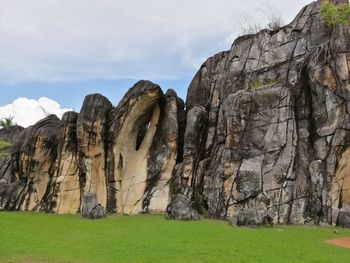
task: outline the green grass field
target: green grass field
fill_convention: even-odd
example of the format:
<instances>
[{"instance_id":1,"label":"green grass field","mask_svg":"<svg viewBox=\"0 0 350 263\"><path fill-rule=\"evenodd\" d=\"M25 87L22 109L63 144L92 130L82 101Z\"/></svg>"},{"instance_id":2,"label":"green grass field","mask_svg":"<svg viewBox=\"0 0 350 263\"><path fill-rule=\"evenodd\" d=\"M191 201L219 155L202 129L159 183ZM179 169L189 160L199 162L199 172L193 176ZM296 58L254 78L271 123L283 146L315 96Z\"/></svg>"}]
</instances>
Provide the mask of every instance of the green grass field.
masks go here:
<instances>
[{"instance_id":1,"label":"green grass field","mask_svg":"<svg viewBox=\"0 0 350 263\"><path fill-rule=\"evenodd\" d=\"M350 230L346 230L330 228L291 226L275 226L271 228L236 228L228 226L227 222L204 220L193 222L184 222L165 220L163 216L148 215L138 216L111 216L105 219L92 221L77 216L57 215L34 213L0 212L0 262L168 262L334 262L350 262L350 250L325 243L326 240L350 235Z\"/></svg>"}]
</instances>

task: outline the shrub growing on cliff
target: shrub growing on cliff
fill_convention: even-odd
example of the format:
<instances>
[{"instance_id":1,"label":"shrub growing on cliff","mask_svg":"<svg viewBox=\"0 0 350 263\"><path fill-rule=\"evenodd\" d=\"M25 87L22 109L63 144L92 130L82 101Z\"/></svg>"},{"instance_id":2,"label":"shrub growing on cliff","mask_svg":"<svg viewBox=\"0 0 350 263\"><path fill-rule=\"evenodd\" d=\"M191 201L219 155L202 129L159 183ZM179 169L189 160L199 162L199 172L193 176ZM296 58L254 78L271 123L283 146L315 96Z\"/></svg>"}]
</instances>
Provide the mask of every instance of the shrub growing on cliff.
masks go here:
<instances>
[{"instance_id":1,"label":"shrub growing on cliff","mask_svg":"<svg viewBox=\"0 0 350 263\"><path fill-rule=\"evenodd\" d=\"M326 25L331 26L337 25L340 24L345 24L349 23L350 13L350 5L345 3L338 6L333 5L333 4L328 1L325 1L322 6L320 11L323 19L323 21Z\"/></svg>"},{"instance_id":2,"label":"shrub growing on cliff","mask_svg":"<svg viewBox=\"0 0 350 263\"><path fill-rule=\"evenodd\" d=\"M248 90L253 90L257 89L266 85L272 85L277 84L277 80L276 79L272 79L268 78L262 81L258 80L254 81L249 81L251 82L246 83L245 88Z\"/></svg>"},{"instance_id":3,"label":"shrub growing on cliff","mask_svg":"<svg viewBox=\"0 0 350 263\"><path fill-rule=\"evenodd\" d=\"M257 15L251 15L244 13L238 14L238 22L240 25L240 31L241 29L240 35L244 35L255 34L262 30L266 28L271 31L276 31L283 26L284 22L283 17L281 12L274 7L269 5L265 5L261 8L256 9ZM262 18L264 21L264 17L268 24L264 25L261 21Z\"/></svg>"},{"instance_id":4,"label":"shrub growing on cliff","mask_svg":"<svg viewBox=\"0 0 350 263\"><path fill-rule=\"evenodd\" d=\"M5 153L1 151L9 147L11 144L5 141L0 140L0 157L8 155Z\"/></svg>"}]
</instances>

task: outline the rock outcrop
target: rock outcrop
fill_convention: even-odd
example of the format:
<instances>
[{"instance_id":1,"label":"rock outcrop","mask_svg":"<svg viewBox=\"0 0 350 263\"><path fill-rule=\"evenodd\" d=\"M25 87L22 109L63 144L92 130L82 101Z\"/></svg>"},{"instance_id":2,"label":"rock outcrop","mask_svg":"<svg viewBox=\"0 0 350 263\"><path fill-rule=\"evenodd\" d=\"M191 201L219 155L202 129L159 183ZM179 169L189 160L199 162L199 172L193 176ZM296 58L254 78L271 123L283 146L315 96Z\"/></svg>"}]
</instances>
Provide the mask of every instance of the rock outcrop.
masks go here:
<instances>
[{"instance_id":1,"label":"rock outcrop","mask_svg":"<svg viewBox=\"0 0 350 263\"><path fill-rule=\"evenodd\" d=\"M183 101L179 99L174 91L170 90L164 95L160 87L148 81L140 81L131 88L116 108L108 99L99 94L93 94L86 97L80 113L66 112L60 121L56 116L51 115L32 126L23 130L13 126L10 133L7 129L0 130L0 136L12 142L11 153L6 147L7 157L1 157L0 196L0 209L13 210L43 211L58 213L80 213L89 218L97 218L105 216L105 211L132 214L144 212L164 212L169 204L170 192L170 183L177 158L177 152L179 140L178 116L185 114ZM10 139L16 135L16 139Z\"/></svg>"},{"instance_id":2,"label":"rock outcrop","mask_svg":"<svg viewBox=\"0 0 350 263\"><path fill-rule=\"evenodd\" d=\"M275 223L303 223L326 224L336 223L337 219L332 212L349 203L348 147L350 142L348 105L349 87L349 25L337 25L331 28L323 24L320 12L321 1L316 1L305 7L289 25L274 31L264 30L254 35L244 36L237 39L230 50L219 54L207 60L196 75L189 88L187 99L188 119L193 111L203 113L194 115L191 124L187 124L186 133L191 133L192 127L198 121L203 129L196 128L197 141L194 157L186 158L186 152L193 152L193 146L185 143L182 179L182 184L186 185L191 177L187 199L193 200L209 217L224 218L239 215L247 210L262 207L272 216ZM185 206L182 211L192 209ZM185 137L188 143L193 139Z\"/></svg>"},{"instance_id":3,"label":"rock outcrop","mask_svg":"<svg viewBox=\"0 0 350 263\"><path fill-rule=\"evenodd\" d=\"M81 212L82 216L87 218L90 219L95 219L102 218L106 216L106 212L105 208L98 203L97 197L96 193L91 193L91 192L83 195L82 200L82 206Z\"/></svg>"},{"instance_id":4,"label":"rock outcrop","mask_svg":"<svg viewBox=\"0 0 350 263\"><path fill-rule=\"evenodd\" d=\"M23 127L15 125L10 127L6 128L0 130L0 185L3 184L7 184L14 180L14 174L12 174L11 165L11 146L16 140L18 135L23 131Z\"/></svg>"},{"instance_id":5,"label":"rock outcrop","mask_svg":"<svg viewBox=\"0 0 350 263\"><path fill-rule=\"evenodd\" d=\"M350 80L349 72L350 56L350 25L327 26L323 23L320 11L322 0L305 6L291 23L279 29L261 31L256 34L239 37L228 51L222 52L208 59L196 74L189 87L186 104L170 89L164 94L159 86L148 81L140 81L133 86L115 108L103 95L95 94L86 97L80 113L67 112L60 121L53 115L22 131L14 143L8 168L0 174L0 209L15 210L30 210L63 213L76 213L82 211L85 197L96 196L94 215L84 211L87 217L99 217L106 208L109 213L134 214L144 212L167 212L170 218L186 220L199 219L200 215L212 218L230 219L238 224L249 224L276 223L311 224L348 226L348 206L350 202L350 123L349 114ZM336 5L348 1L333 0Z\"/></svg>"},{"instance_id":6,"label":"rock outcrop","mask_svg":"<svg viewBox=\"0 0 350 263\"><path fill-rule=\"evenodd\" d=\"M80 202L82 190L80 179L80 174L78 154L77 124L78 113L74 112L66 112L62 117L60 130L59 134L57 152L58 154L56 162L56 168L53 181L54 181L53 197L55 204L53 211L57 213L76 213L80 211Z\"/></svg>"},{"instance_id":7,"label":"rock outcrop","mask_svg":"<svg viewBox=\"0 0 350 263\"><path fill-rule=\"evenodd\" d=\"M112 203L117 204L116 208L112 206L118 213L134 214L143 211L142 206L147 184L147 157L149 153L159 120L160 114L159 100L163 94L159 86L151 83L141 81L128 91L126 95L116 108L110 113L109 138L109 172L108 176L109 180L109 188L113 189Z\"/></svg>"}]
</instances>

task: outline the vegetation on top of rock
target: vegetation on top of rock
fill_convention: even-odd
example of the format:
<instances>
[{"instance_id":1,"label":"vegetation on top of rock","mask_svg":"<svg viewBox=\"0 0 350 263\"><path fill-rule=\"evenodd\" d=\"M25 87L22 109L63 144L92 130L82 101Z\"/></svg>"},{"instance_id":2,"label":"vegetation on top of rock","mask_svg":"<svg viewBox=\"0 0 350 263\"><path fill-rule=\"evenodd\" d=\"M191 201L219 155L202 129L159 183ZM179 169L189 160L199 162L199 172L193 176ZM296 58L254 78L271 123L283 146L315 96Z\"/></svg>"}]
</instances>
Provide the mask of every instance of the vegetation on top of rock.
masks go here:
<instances>
[{"instance_id":1,"label":"vegetation on top of rock","mask_svg":"<svg viewBox=\"0 0 350 263\"><path fill-rule=\"evenodd\" d=\"M10 146L11 145L10 143L6 141L0 140L0 157L5 156L7 156L7 154L2 152L2 150Z\"/></svg>"},{"instance_id":2,"label":"vegetation on top of rock","mask_svg":"<svg viewBox=\"0 0 350 263\"><path fill-rule=\"evenodd\" d=\"M252 81L247 83L246 82L245 88L248 90L253 90L257 89L266 85L270 85L277 84L277 80L276 79L272 79L268 78L261 81L261 80Z\"/></svg>"},{"instance_id":3,"label":"vegetation on top of rock","mask_svg":"<svg viewBox=\"0 0 350 263\"><path fill-rule=\"evenodd\" d=\"M334 5L328 1L325 1L322 6L320 11L323 19L323 21L326 25L331 26L337 25L340 24L345 24L349 23L350 13L350 7L348 3L344 3L338 6Z\"/></svg>"},{"instance_id":4,"label":"vegetation on top of rock","mask_svg":"<svg viewBox=\"0 0 350 263\"><path fill-rule=\"evenodd\" d=\"M266 5L262 8L258 8L257 10L260 15L259 17L261 20L261 15L266 18L268 22L265 26L260 20L256 20L254 17L247 14L239 15L240 19L239 18L240 30L240 35L248 35L255 34L266 28L271 31L276 31L284 25L284 21L280 11L273 7L268 5Z\"/></svg>"},{"instance_id":5,"label":"vegetation on top of rock","mask_svg":"<svg viewBox=\"0 0 350 263\"><path fill-rule=\"evenodd\" d=\"M0 121L0 127L2 128L6 128L17 124L13 121L14 117L12 116L10 116L6 118L2 118Z\"/></svg>"}]
</instances>

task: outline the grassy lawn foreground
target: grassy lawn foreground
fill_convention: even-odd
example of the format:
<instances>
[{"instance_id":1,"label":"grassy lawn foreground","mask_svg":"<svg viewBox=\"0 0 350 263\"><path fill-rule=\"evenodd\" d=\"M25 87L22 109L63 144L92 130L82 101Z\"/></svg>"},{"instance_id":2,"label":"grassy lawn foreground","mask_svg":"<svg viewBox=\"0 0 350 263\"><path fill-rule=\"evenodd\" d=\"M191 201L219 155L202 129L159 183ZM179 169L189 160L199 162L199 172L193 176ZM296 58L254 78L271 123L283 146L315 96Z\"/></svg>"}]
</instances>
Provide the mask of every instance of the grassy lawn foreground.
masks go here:
<instances>
[{"instance_id":1,"label":"grassy lawn foreground","mask_svg":"<svg viewBox=\"0 0 350 263\"><path fill-rule=\"evenodd\" d=\"M184 222L165 220L163 216L146 215L138 216L111 216L105 219L92 221L77 216L57 215L34 213L0 212L0 262L350 262L350 250L325 243L325 240L343 237L350 234L350 230L328 228L292 226L275 226L271 228L235 228L228 226L227 222L219 221L202 220L197 222Z\"/></svg>"}]
</instances>

